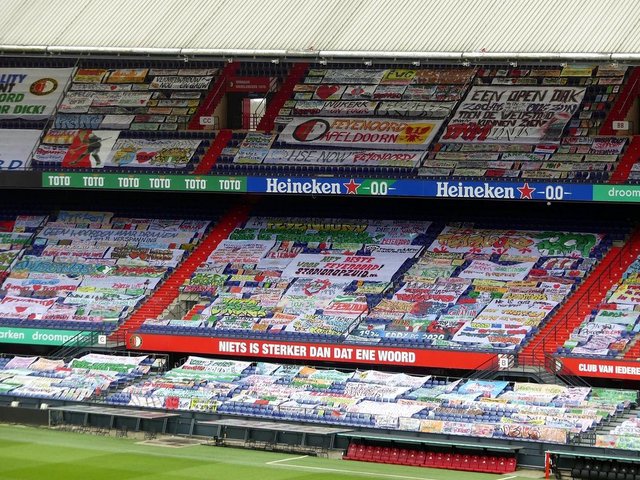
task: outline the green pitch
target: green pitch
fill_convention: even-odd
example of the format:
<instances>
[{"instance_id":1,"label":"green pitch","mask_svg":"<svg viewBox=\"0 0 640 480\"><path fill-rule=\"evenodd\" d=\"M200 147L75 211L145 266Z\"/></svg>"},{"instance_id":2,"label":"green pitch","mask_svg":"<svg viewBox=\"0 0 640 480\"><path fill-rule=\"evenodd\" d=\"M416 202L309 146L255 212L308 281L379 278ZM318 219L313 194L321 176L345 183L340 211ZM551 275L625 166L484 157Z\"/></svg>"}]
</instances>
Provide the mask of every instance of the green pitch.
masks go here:
<instances>
[{"instance_id":1,"label":"green pitch","mask_svg":"<svg viewBox=\"0 0 640 480\"><path fill-rule=\"evenodd\" d=\"M367 479L408 480L490 480L526 478L509 474L503 475L481 474L338 460L201 445L173 448L143 444L134 439L106 437L9 425L0 425L0 479L7 480L219 480L358 480Z\"/></svg>"}]
</instances>

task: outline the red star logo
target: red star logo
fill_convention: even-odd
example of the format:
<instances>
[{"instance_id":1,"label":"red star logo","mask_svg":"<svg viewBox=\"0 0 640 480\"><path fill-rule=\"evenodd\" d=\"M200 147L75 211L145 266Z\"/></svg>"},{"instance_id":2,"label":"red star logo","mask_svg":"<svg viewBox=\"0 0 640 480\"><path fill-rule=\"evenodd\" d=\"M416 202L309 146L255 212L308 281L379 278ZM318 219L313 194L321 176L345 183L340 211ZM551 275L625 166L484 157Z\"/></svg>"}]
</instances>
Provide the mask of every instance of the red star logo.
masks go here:
<instances>
[{"instance_id":1,"label":"red star logo","mask_svg":"<svg viewBox=\"0 0 640 480\"><path fill-rule=\"evenodd\" d=\"M520 193L520 199L532 199L532 194L537 190L534 188L529 186L527 182L521 187L517 187L517 189Z\"/></svg>"},{"instance_id":2,"label":"red star logo","mask_svg":"<svg viewBox=\"0 0 640 480\"><path fill-rule=\"evenodd\" d=\"M357 194L359 188L361 184L355 182L352 178L349 183L342 184L346 187L347 191L346 194Z\"/></svg>"}]
</instances>

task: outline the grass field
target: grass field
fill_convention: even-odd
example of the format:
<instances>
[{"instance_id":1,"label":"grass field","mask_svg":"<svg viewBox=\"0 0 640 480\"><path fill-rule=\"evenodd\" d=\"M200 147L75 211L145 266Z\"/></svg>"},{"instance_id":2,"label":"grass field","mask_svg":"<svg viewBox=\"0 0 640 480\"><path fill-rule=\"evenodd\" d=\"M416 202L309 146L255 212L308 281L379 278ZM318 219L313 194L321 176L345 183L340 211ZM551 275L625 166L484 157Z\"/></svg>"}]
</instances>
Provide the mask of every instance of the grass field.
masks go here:
<instances>
[{"instance_id":1,"label":"grass field","mask_svg":"<svg viewBox=\"0 0 640 480\"><path fill-rule=\"evenodd\" d=\"M379 479L398 480L489 480L532 478L531 472L526 472L526 477L515 474L494 475L358 462L200 445L177 448L149 445L133 439L95 436L91 435L11 425L0 425L0 479L5 480L186 480L314 480L318 479L345 480ZM542 472L535 472L538 478Z\"/></svg>"}]
</instances>

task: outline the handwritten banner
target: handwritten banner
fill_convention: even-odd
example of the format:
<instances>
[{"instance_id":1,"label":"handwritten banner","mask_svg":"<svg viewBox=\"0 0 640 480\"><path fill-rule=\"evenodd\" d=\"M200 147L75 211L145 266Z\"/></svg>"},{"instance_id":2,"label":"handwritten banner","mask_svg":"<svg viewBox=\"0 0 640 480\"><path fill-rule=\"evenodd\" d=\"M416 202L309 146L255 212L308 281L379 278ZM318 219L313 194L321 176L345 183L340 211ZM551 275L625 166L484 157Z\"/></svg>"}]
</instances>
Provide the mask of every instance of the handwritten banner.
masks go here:
<instances>
[{"instance_id":1,"label":"handwritten banner","mask_svg":"<svg viewBox=\"0 0 640 480\"><path fill-rule=\"evenodd\" d=\"M186 167L192 158L200 144L201 140L183 140L173 139L169 140L157 139L152 140L136 139L119 139L115 143L105 162L105 166L152 168L168 168L177 169Z\"/></svg>"},{"instance_id":2,"label":"handwritten banner","mask_svg":"<svg viewBox=\"0 0 640 480\"><path fill-rule=\"evenodd\" d=\"M414 151L404 150L400 152L380 150L332 150L326 149L318 150L296 149L272 149L267 154L262 163L267 164L302 165L362 166L415 168L420 165L425 153L421 151Z\"/></svg>"},{"instance_id":3,"label":"handwritten banner","mask_svg":"<svg viewBox=\"0 0 640 480\"><path fill-rule=\"evenodd\" d=\"M400 254L374 254L370 256L361 256L355 255L351 256L310 254L300 254L289 264L282 274L282 278L304 277L309 278L329 278L362 279L388 282L403 264L412 255L404 253Z\"/></svg>"},{"instance_id":4,"label":"handwritten banner","mask_svg":"<svg viewBox=\"0 0 640 480\"><path fill-rule=\"evenodd\" d=\"M522 143L559 142L564 128L578 109L587 89L583 87L546 87L518 86L496 87L474 86L459 106L441 138L441 142L466 143Z\"/></svg>"}]
</instances>

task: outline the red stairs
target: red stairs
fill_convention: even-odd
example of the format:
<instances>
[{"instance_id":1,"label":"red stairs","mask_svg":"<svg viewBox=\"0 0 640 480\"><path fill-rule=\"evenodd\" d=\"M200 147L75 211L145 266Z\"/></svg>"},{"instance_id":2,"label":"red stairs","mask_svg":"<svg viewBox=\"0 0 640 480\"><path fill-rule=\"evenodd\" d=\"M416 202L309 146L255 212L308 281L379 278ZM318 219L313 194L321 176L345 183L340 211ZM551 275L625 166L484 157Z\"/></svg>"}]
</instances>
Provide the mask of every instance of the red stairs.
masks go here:
<instances>
[{"instance_id":1,"label":"red stairs","mask_svg":"<svg viewBox=\"0 0 640 480\"><path fill-rule=\"evenodd\" d=\"M197 268L210 254L222 240L226 239L237 226L248 218L249 207L244 205L230 211L221 219L200 243L197 247L148 299L110 336L109 340L121 344L126 340L127 334L135 332L145 320L158 317L175 299L179 293L179 287L194 273Z\"/></svg>"},{"instance_id":2,"label":"red stairs","mask_svg":"<svg viewBox=\"0 0 640 480\"><path fill-rule=\"evenodd\" d=\"M264 115L257 126L257 130L267 132L273 131L276 117L286 101L292 97L295 85L299 83L303 77L308 67L308 63L297 63L291 68L287 77L278 91L269 102Z\"/></svg>"},{"instance_id":3,"label":"red stairs","mask_svg":"<svg viewBox=\"0 0 640 480\"><path fill-rule=\"evenodd\" d=\"M617 167L611 176L608 183L611 184L618 184L625 183L628 178L633 166L640 158L640 136L633 136L631 141Z\"/></svg>"},{"instance_id":4,"label":"red stairs","mask_svg":"<svg viewBox=\"0 0 640 480\"><path fill-rule=\"evenodd\" d=\"M631 72L623 90L619 95L616 101L612 107L599 132L600 135L614 135L617 133L613 128L613 121L624 121L635 100L640 92L640 68L634 66Z\"/></svg>"},{"instance_id":5,"label":"red stairs","mask_svg":"<svg viewBox=\"0 0 640 480\"><path fill-rule=\"evenodd\" d=\"M224 149L232 138L232 130L224 129L220 130L214 141L205 154L195 169L193 175L203 175L209 173Z\"/></svg>"},{"instance_id":6,"label":"red stairs","mask_svg":"<svg viewBox=\"0 0 640 480\"><path fill-rule=\"evenodd\" d=\"M624 359L635 360L640 357L640 342L637 336L635 342L624 355ZM631 247L632 251L632 255L635 259L640 257L640 234L635 236L635 238L631 241L635 243Z\"/></svg>"},{"instance_id":7,"label":"red stairs","mask_svg":"<svg viewBox=\"0 0 640 480\"><path fill-rule=\"evenodd\" d=\"M216 81L192 118L188 126L188 130L203 130L206 126L200 124L200 118L212 115L220 102L226 93L227 87L227 80L235 75L240 66L240 62L232 62L225 65Z\"/></svg>"},{"instance_id":8,"label":"red stairs","mask_svg":"<svg viewBox=\"0 0 640 480\"><path fill-rule=\"evenodd\" d=\"M612 247L606 255L577 289L560 308L550 320L519 354L519 364L530 365L544 365L545 354L553 354L564 342L589 313L601 303L609 289L616 283L627 268L637 257L640 250L640 231L635 231L624 247Z\"/></svg>"}]
</instances>

